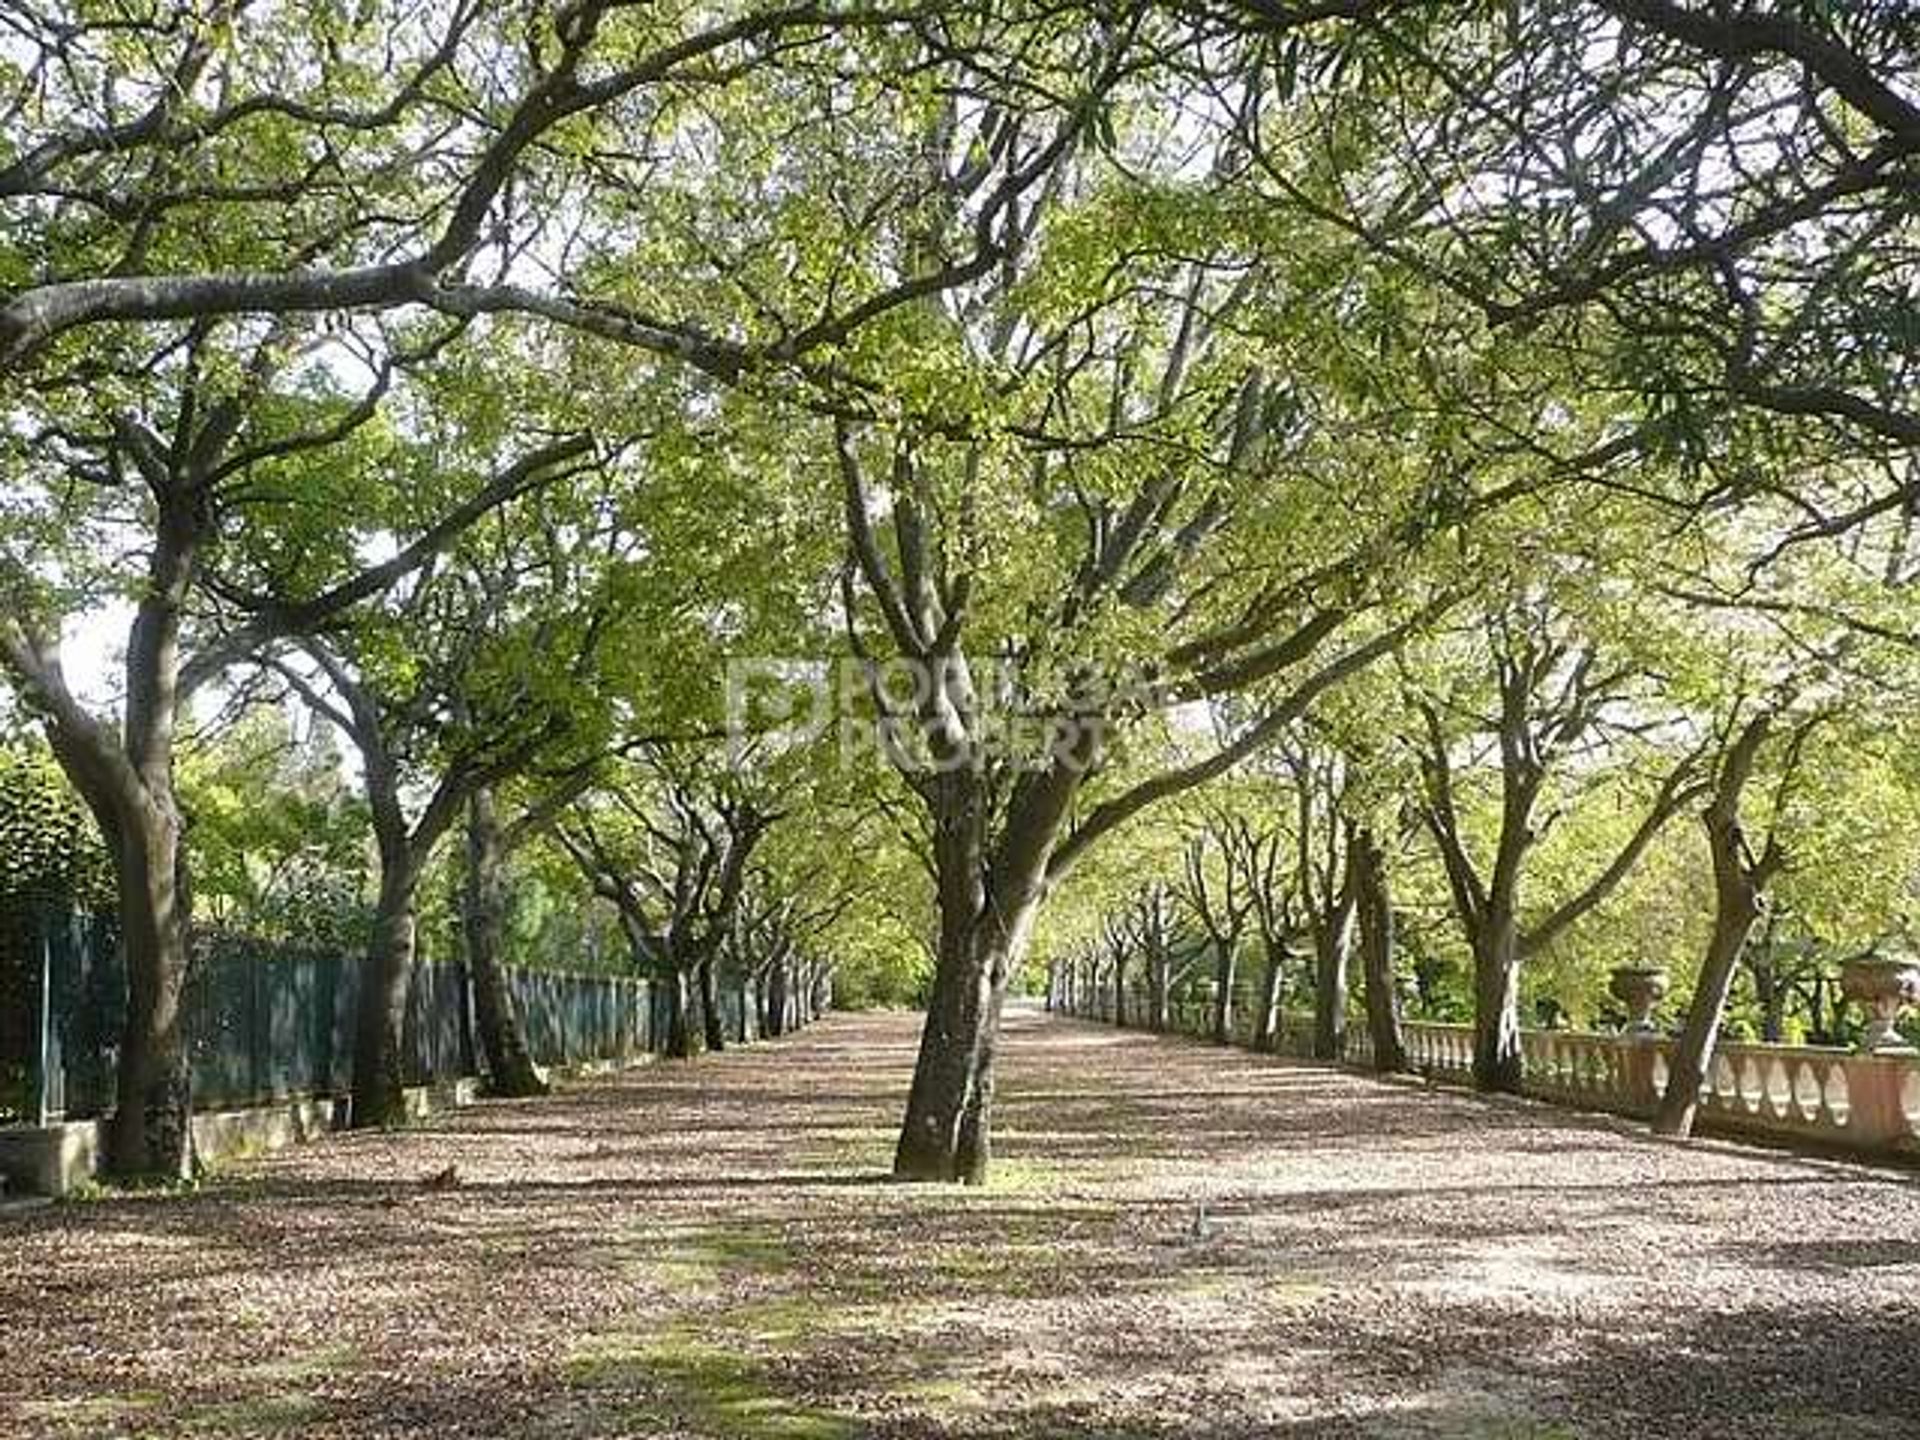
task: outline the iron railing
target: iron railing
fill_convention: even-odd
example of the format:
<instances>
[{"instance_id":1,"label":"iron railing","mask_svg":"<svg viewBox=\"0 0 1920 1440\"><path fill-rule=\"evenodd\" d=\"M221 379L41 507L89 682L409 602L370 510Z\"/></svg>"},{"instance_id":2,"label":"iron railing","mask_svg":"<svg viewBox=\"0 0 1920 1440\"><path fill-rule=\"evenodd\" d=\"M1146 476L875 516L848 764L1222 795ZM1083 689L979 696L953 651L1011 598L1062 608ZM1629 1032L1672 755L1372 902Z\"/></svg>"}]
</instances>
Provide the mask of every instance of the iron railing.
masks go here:
<instances>
[{"instance_id":1,"label":"iron railing","mask_svg":"<svg viewBox=\"0 0 1920 1440\"><path fill-rule=\"evenodd\" d=\"M350 1086L355 1011L362 968L361 957L215 932L198 937L182 1015L196 1108L230 1108L297 1096L343 1094ZM104 1114L112 1108L115 1068L125 1016L127 977L111 918L62 910L15 907L0 928L0 1123L37 1123ZM663 990L642 978L509 968L508 979L531 1053L543 1065L638 1058L664 1039ZM414 1085L483 1074L485 1060L477 1043L471 987L463 964L430 960L413 968L403 1032L402 1075ZM736 1033L739 1016L727 1013L728 1032ZM725 997L730 1013L739 997Z\"/></svg>"}]
</instances>

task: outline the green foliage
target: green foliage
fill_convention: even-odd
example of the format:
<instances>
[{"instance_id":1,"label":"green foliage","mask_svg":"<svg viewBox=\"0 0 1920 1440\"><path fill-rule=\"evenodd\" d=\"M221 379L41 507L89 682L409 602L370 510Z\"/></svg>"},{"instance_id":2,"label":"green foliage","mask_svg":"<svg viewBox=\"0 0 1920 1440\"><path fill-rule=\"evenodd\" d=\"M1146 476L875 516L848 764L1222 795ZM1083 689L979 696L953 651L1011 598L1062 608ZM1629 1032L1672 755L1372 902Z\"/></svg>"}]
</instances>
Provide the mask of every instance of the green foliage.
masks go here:
<instances>
[{"instance_id":1,"label":"green foliage","mask_svg":"<svg viewBox=\"0 0 1920 1440\"><path fill-rule=\"evenodd\" d=\"M198 918L271 939L293 940L341 949L358 949L366 940L369 832L365 804L353 792L325 727L309 723L305 737L296 737L286 711L278 707L250 710L235 724L189 747L180 764L177 787L186 815Z\"/></svg>"},{"instance_id":2,"label":"green foliage","mask_svg":"<svg viewBox=\"0 0 1920 1440\"><path fill-rule=\"evenodd\" d=\"M113 902L114 886L111 861L93 818L44 746L29 743L0 746L0 902L31 900L105 907Z\"/></svg>"}]
</instances>

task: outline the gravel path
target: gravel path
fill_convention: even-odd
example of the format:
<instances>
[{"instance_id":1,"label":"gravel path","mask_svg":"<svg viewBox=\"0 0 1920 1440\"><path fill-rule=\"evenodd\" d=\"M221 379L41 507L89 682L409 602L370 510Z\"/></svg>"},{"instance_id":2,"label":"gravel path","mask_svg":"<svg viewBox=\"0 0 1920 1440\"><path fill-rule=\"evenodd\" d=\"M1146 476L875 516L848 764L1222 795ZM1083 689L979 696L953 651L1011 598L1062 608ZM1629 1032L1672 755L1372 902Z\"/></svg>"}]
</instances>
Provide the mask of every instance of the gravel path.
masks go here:
<instances>
[{"instance_id":1,"label":"gravel path","mask_svg":"<svg viewBox=\"0 0 1920 1440\"><path fill-rule=\"evenodd\" d=\"M1920 1435L1920 1183L1906 1176L1722 1145L1661 1145L1618 1125L1021 1013L1009 1023L995 1184L978 1191L887 1184L884 1171L916 1036L917 1016L836 1016L799 1037L687 1065L651 1067L542 1101L486 1104L415 1131L345 1137L229 1169L196 1193L70 1203L0 1222L0 1435L49 1436L770 1437L1070 1436L1851 1437ZM459 1176L449 1189L422 1183L448 1164Z\"/></svg>"}]
</instances>

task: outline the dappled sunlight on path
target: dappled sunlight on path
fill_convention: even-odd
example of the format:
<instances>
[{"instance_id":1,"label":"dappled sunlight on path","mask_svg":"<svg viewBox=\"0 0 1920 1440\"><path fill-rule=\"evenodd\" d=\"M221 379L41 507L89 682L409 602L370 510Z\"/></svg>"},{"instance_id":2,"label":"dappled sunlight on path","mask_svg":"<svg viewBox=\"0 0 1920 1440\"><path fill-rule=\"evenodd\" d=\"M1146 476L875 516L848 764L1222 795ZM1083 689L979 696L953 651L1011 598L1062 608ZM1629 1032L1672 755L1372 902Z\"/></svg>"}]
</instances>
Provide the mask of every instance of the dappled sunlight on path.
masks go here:
<instances>
[{"instance_id":1,"label":"dappled sunlight on path","mask_svg":"<svg viewBox=\"0 0 1920 1440\"><path fill-rule=\"evenodd\" d=\"M981 1190L894 1186L885 1176L918 1028L914 1015L840 1016L787 1040L685 1065L656 1065L540 1101L489 1103L405 1133L347 1136L231 1169L196 1193L71 1203L6 1223L0 1235L0 1432L8 1435L625 1436L801 1437L878 1436L1893 1436L1919 1425L1920 1186L1906 1176L1734 1147L1657 1144L1618 1124L1060 1020L1022 1009L1009 1019L993 1184ZM423 1183L453 1165L450 1187Z\"/></svg>"}]
</instances>

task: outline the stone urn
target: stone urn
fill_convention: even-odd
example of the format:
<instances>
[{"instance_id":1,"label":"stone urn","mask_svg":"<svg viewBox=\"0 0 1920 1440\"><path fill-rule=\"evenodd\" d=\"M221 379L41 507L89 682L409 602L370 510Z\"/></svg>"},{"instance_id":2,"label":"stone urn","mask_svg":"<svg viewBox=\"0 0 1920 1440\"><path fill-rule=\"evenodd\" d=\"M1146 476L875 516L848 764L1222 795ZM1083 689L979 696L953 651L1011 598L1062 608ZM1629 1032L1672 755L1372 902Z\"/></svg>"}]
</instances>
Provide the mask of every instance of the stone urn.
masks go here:
<instances>
[{"instance_id":1,"label":"stone urn","mask_svg":"<svg viewBox=\"0 0 1920 1440\"><path fill-rule=\"evenodd\" d=\"M1634 1038L1651 1038L1658 1033L1652 1017L1654 1010L1669 991L1669 974L1665 968L1656 966L1616 966L1610 972L1608 993L1627 1007L1629 1014L1627 1033Z\"/></svg>"},{"instance_id":2,"label":"stone urn","mask_svg":"<svg viewBox=\"0 0 1920 1440\"><path fill-rule=\"evenodd\" d=\"M1867 1012L1868 1023L1859 1043L1862 1053L1895 1054L1915 1053L1895 1028L1905 1008L1920 1001L1920 960L1909 952L1878 952L1844 961L1841 974L1841 989L1846 999L1860 1003Z\"/></svg>"}]
</instances>

